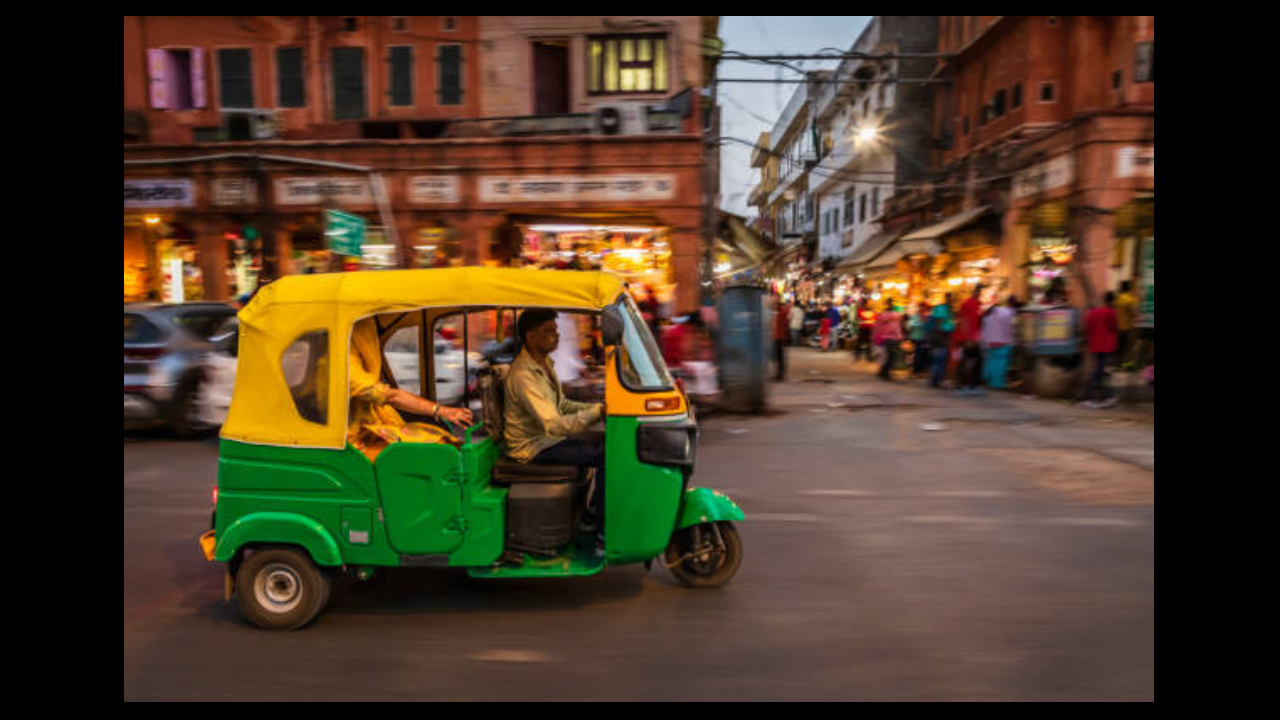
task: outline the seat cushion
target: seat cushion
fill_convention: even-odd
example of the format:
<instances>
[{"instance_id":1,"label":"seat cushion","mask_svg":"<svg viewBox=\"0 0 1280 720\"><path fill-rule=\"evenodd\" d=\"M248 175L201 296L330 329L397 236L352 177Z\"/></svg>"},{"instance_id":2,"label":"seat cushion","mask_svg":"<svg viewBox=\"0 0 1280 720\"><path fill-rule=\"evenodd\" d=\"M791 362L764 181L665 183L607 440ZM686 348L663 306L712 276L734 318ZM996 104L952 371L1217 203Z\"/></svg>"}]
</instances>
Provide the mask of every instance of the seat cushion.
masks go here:
<instances>
[{"instance_id":1,"label":"seat cushion","mask_svg":"<svg viewBox=\"0 0 1280 720\"><path fill-rule=\"evenodd\" d=\"M506 457L500 457L493 467L491 479L495 484L540 483L574 481L578 479L582 469L576 466L570 465L535 464L523 464Z\"/></svg>"}]
</instances>

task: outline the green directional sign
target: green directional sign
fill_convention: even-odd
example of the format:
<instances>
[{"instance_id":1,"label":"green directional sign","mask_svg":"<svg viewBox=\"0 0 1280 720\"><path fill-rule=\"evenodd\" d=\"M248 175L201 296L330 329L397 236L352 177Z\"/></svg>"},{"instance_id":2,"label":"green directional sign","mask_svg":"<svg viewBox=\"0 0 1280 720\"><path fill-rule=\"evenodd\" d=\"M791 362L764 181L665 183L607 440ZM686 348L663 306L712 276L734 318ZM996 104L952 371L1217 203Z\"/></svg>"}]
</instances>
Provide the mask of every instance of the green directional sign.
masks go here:
<instances>
[{"instance_id":1,"label":"green directional sign","mask_svg":"<svg viewBox=\"0 0 1280 720\"><path fill-rule=\"evenodd\" d=\"M362 255L361 246L365 243L366 227L366 222L363 218L337 210L325 210L326 219L325 232L326 244L333 252L338 254L358 257Z\"/></svg>"}]
</instances>

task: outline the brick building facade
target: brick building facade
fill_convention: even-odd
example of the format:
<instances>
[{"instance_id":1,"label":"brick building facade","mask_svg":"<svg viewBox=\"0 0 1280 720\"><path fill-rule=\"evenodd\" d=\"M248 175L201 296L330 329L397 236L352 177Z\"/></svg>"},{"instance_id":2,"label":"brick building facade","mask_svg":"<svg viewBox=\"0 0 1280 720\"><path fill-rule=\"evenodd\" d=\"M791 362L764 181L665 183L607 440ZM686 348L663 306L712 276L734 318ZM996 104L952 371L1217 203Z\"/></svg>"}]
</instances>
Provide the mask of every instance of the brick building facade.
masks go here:
<instances>
[{"instance_id":1,"label":"brick building facade","mask_svg":"<svg viewBox=\"0 0 1280 720\"><path fill-rule=\"evenodd\" d=\"M669 298L681 312L697 306L701 238L705 219L702 86L710 69L698 50L702 36L716 34L715 17L585 18L512 18L395 16L325 17L125 17L125 299L168 287L178 272L192 279L184 298L228 299L253 284L254 271L269 275L338 269L325 245L324 210L337 209L363 217L370 227L363 266L410 267L462 264L512 265L538 262L537 248L601 260L631 258L624 270L669 281Z\"/></svg>"}]
</instances>

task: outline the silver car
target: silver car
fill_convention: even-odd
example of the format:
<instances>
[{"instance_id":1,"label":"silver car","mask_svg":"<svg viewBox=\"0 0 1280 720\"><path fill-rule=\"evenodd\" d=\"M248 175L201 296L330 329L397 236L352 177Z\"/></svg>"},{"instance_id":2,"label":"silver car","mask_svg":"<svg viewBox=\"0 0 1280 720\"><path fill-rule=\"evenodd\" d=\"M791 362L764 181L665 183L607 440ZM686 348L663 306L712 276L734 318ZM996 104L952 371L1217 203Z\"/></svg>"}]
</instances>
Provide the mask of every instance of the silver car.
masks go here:
<instances>
[{"instance_id":1,"label":"silver car","mask_svg":"<svg viewBox=\"0 0 1280 720\"><path fill-rule=\"evenodd\" d=\"M191 303L167 305L156 303L129 303L124 305L124 405L126 425L167 425L180 437L192 437L212 429L200 417L201 395L206 384L204 365L207 355L218 348L217 337L229 318L235 317L235 308L219 303Z\"/></svg>"}]
</instances>

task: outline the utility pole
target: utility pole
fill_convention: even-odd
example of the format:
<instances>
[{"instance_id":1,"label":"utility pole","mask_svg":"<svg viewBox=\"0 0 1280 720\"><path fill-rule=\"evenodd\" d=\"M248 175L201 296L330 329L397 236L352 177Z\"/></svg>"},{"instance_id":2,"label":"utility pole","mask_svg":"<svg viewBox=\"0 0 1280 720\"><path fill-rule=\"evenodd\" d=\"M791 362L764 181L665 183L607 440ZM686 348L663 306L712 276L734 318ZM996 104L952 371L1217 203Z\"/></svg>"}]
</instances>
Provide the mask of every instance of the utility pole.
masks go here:
<instances>
[{"instance_id":1,"label":"utility pole","mask_svg":"<svg viewBox=\"0 0 1280 720\"><path fill-rule=\"evenodd\" d=\"M712 152L719 156L720 139L717 83L718 61L722 51L722 44L712 43L703 38L703 52L710 57L709 102L705 119L706 129L704 136L704 205L703 254L701 262L699 297L703 303L714 297L714 252L716 228L716 190L718 183L719 161L712 163Z\"/></svg>"},{"instance_id":2,"label":"utility pole","mask_svg":"<svg viewBox=\"0 0 1280 720\"><path fill-rule=\"evenodd\" d=\"M272 282L280 276L278 259L276 255L277 247L275 233L274 209L272 203L272 195L268 176L264 168L262 159L255 155L250 158L250 171L257 184L259 207L262 213L259 231L262 248L262 262L256 286L260 288Z\"/></svg>"}]
</instances>

